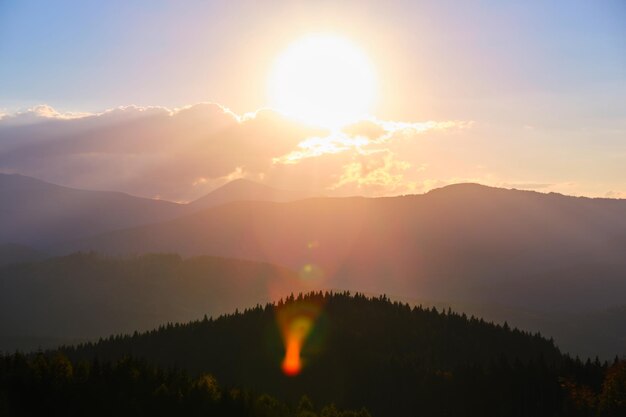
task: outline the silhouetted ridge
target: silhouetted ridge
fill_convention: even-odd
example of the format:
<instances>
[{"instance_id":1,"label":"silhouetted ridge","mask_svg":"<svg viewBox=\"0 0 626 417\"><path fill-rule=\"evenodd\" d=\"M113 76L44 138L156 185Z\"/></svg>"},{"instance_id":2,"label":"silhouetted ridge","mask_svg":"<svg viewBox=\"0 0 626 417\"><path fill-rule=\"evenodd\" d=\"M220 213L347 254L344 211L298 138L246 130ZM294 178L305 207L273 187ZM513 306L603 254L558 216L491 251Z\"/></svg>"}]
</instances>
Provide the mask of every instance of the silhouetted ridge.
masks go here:
<instances>
[{"instance_id":1,"label":"silhouetted ridge","mask_svg":"<svg viewBox=\"0 0 626 417\"><path fill-rule=\"evenodd\" d=\"M245 386L257 391L294 401L305 393L318 402L334 402L340 406L352 408L364 405L376 416L413 415L415 411L428 416L494 415L529 416L565 415L567 398L558 377L584 382L599 390L605 366L598 364L588 366L562 355L552 342L538 335L534 335L449 311L443 312L392 302L384 296L369 298L359 294L317 292L284 300L213 319L209 318L186 324L168 324L150 332L128 336L113 336L98 343L62 349L73 360L116 360L131 354L163 367L176 367L197 375L209 372L228 385ZM300 376L288 377L281 372L281 361L285 352L276 320L285 311L310 308L318 305L320 312L302 350L305 365Z\"/></svg>"}]
</instances>

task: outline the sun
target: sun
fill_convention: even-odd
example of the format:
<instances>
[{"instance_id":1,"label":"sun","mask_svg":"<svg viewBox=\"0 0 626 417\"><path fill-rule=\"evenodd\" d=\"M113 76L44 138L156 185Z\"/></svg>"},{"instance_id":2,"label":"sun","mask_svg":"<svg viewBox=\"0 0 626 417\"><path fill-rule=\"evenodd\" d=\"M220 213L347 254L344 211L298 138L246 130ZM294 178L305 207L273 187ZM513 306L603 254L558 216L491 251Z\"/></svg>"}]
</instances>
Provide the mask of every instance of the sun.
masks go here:
<instances>
[{"instance_id":1,"label":"sun","mask_svg":"<svg viewBox=\"0 0 626 417\"><path fill-rule=\"evenodd\" d=\"M367 115L374 101L376 90L376 80L374 68L367 56L362 50L348 40L339 36L323 34L307 36L291 44L276 60L270 74L268 86L270 106L287 115L307 123L330 128L338 128Z\"/></svg>"}]
</instances>

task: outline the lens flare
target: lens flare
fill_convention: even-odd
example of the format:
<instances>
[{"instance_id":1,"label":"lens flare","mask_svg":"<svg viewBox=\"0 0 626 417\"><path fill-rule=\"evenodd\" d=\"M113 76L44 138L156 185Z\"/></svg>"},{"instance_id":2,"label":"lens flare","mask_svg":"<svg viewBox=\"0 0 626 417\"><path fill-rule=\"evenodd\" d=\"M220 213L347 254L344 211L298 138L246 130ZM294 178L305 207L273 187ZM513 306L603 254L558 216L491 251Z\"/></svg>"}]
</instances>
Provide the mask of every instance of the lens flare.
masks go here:
<instances>
[{"instance_id":1,"label":"lens flare","mask_svg":"<svg viewBox=\"0 0 626 417\"><path fill-rule=\"evenodd\" d=\"M324 272L321 267L315 264L307 263L300 269L299 274L300 278L304 280L320 280L324 278Z\"/></svg>"},{"instance_id":2,"label":"lens flare","mask_svg":"<svg viewBox=\"0 0 626 417\"><path fill-rule=\"evenodd\" d=\"M316 319L320 312L320 307L312 303L300 302L296 302L291 304L287 304L281 307L277 311L277 320L282 334L283 342L285 346L285 355L280 367L286 376L296 376L301 372L305 363L302 357L302 350L304 345L314 326Z\"/></svg>"},{"instance_id":3,"label":"lens flare","mask_svg":"<svg viewBox=\"0 0 626 417\"><path fill-rule=\"evenodd\" d=\"M307 248L310 250L315 249L319 247L319 242L316 240L315 240L307 243Z\"/></svg>"},{"instance_id":4,"label":"lens flare","mask_svg":"<svg viewBox=\"0 0 626 417\"><path fill-rule=\"evenodd\" d=\"M282 369L285 374L290 376L294 376L299 374L302 368L301 350L305 340L311 330L313 323L311 318L303 316L297 318L292 322L286 342L286 350L285 357L282 363Z\"/></svg>"}]
</instances>

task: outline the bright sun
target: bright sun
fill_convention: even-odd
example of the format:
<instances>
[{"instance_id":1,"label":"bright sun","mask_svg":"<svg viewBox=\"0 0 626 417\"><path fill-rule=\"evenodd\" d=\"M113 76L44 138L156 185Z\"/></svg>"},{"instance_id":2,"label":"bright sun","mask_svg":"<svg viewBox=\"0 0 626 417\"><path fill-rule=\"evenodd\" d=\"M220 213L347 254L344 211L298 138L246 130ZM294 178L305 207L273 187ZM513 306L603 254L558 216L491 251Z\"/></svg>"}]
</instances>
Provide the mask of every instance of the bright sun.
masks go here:
<instances>
[{"instance_id":1,"label":"bright sun","mask_svg":"<svg viewBox=\"0 0 626 417\"><path fill-rule=\"evenodd\" d=\"M376 90L376 82L373 66L363 51L346 39L331 35L310 35L291 44L276 60L269 79L269 100L272 107L292 117L308 123L331 128L337 128L354 121L367 114L373 102Z\"/></svg>"}]
</instances>

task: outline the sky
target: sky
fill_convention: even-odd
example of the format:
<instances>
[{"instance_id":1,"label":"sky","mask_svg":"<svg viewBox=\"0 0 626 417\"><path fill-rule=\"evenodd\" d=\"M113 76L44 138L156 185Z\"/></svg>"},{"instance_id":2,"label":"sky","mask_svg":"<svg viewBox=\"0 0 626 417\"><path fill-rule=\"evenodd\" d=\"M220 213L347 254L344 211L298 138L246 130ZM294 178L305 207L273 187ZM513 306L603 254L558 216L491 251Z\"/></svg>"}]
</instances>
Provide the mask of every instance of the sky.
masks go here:
<instances>
[{"instance_id":1,"label":"sky","mask_svg":"<svg viewBox=\"0 0 626 417\"><path fill-rule=\"evenodd\" d=\"M200 1L1 1L0 13L0 172L19 173L66 185L84 188L116 189L139 195L189 201L235 177L243 177L282 187L307 188L316 193L332 195L387 195L418 192L456 182L478 182L490 185L578 195L626 198L626 4L622 1L466 1ZM275 103L268 88L277 60L298 40L320 32L348 40L367 59L376 79L372 102L362 123L327 131L299 125L269 110ZM147 123L167 114L168 133L151 133ZM208 113L193 123L184 117L189 108ZM118 141L111 132L126 137L138 147L129 153L127 143ZM235 123L226 135L209 124ZM327 97L331 109L337 97ZM199 153L205 158L190 165ZM70 119L79 115L87 116L85 120ZM198 103L217 103L217 108ZM345 66L339 59L337 71Z\"/></svg>"}]
</instances>

